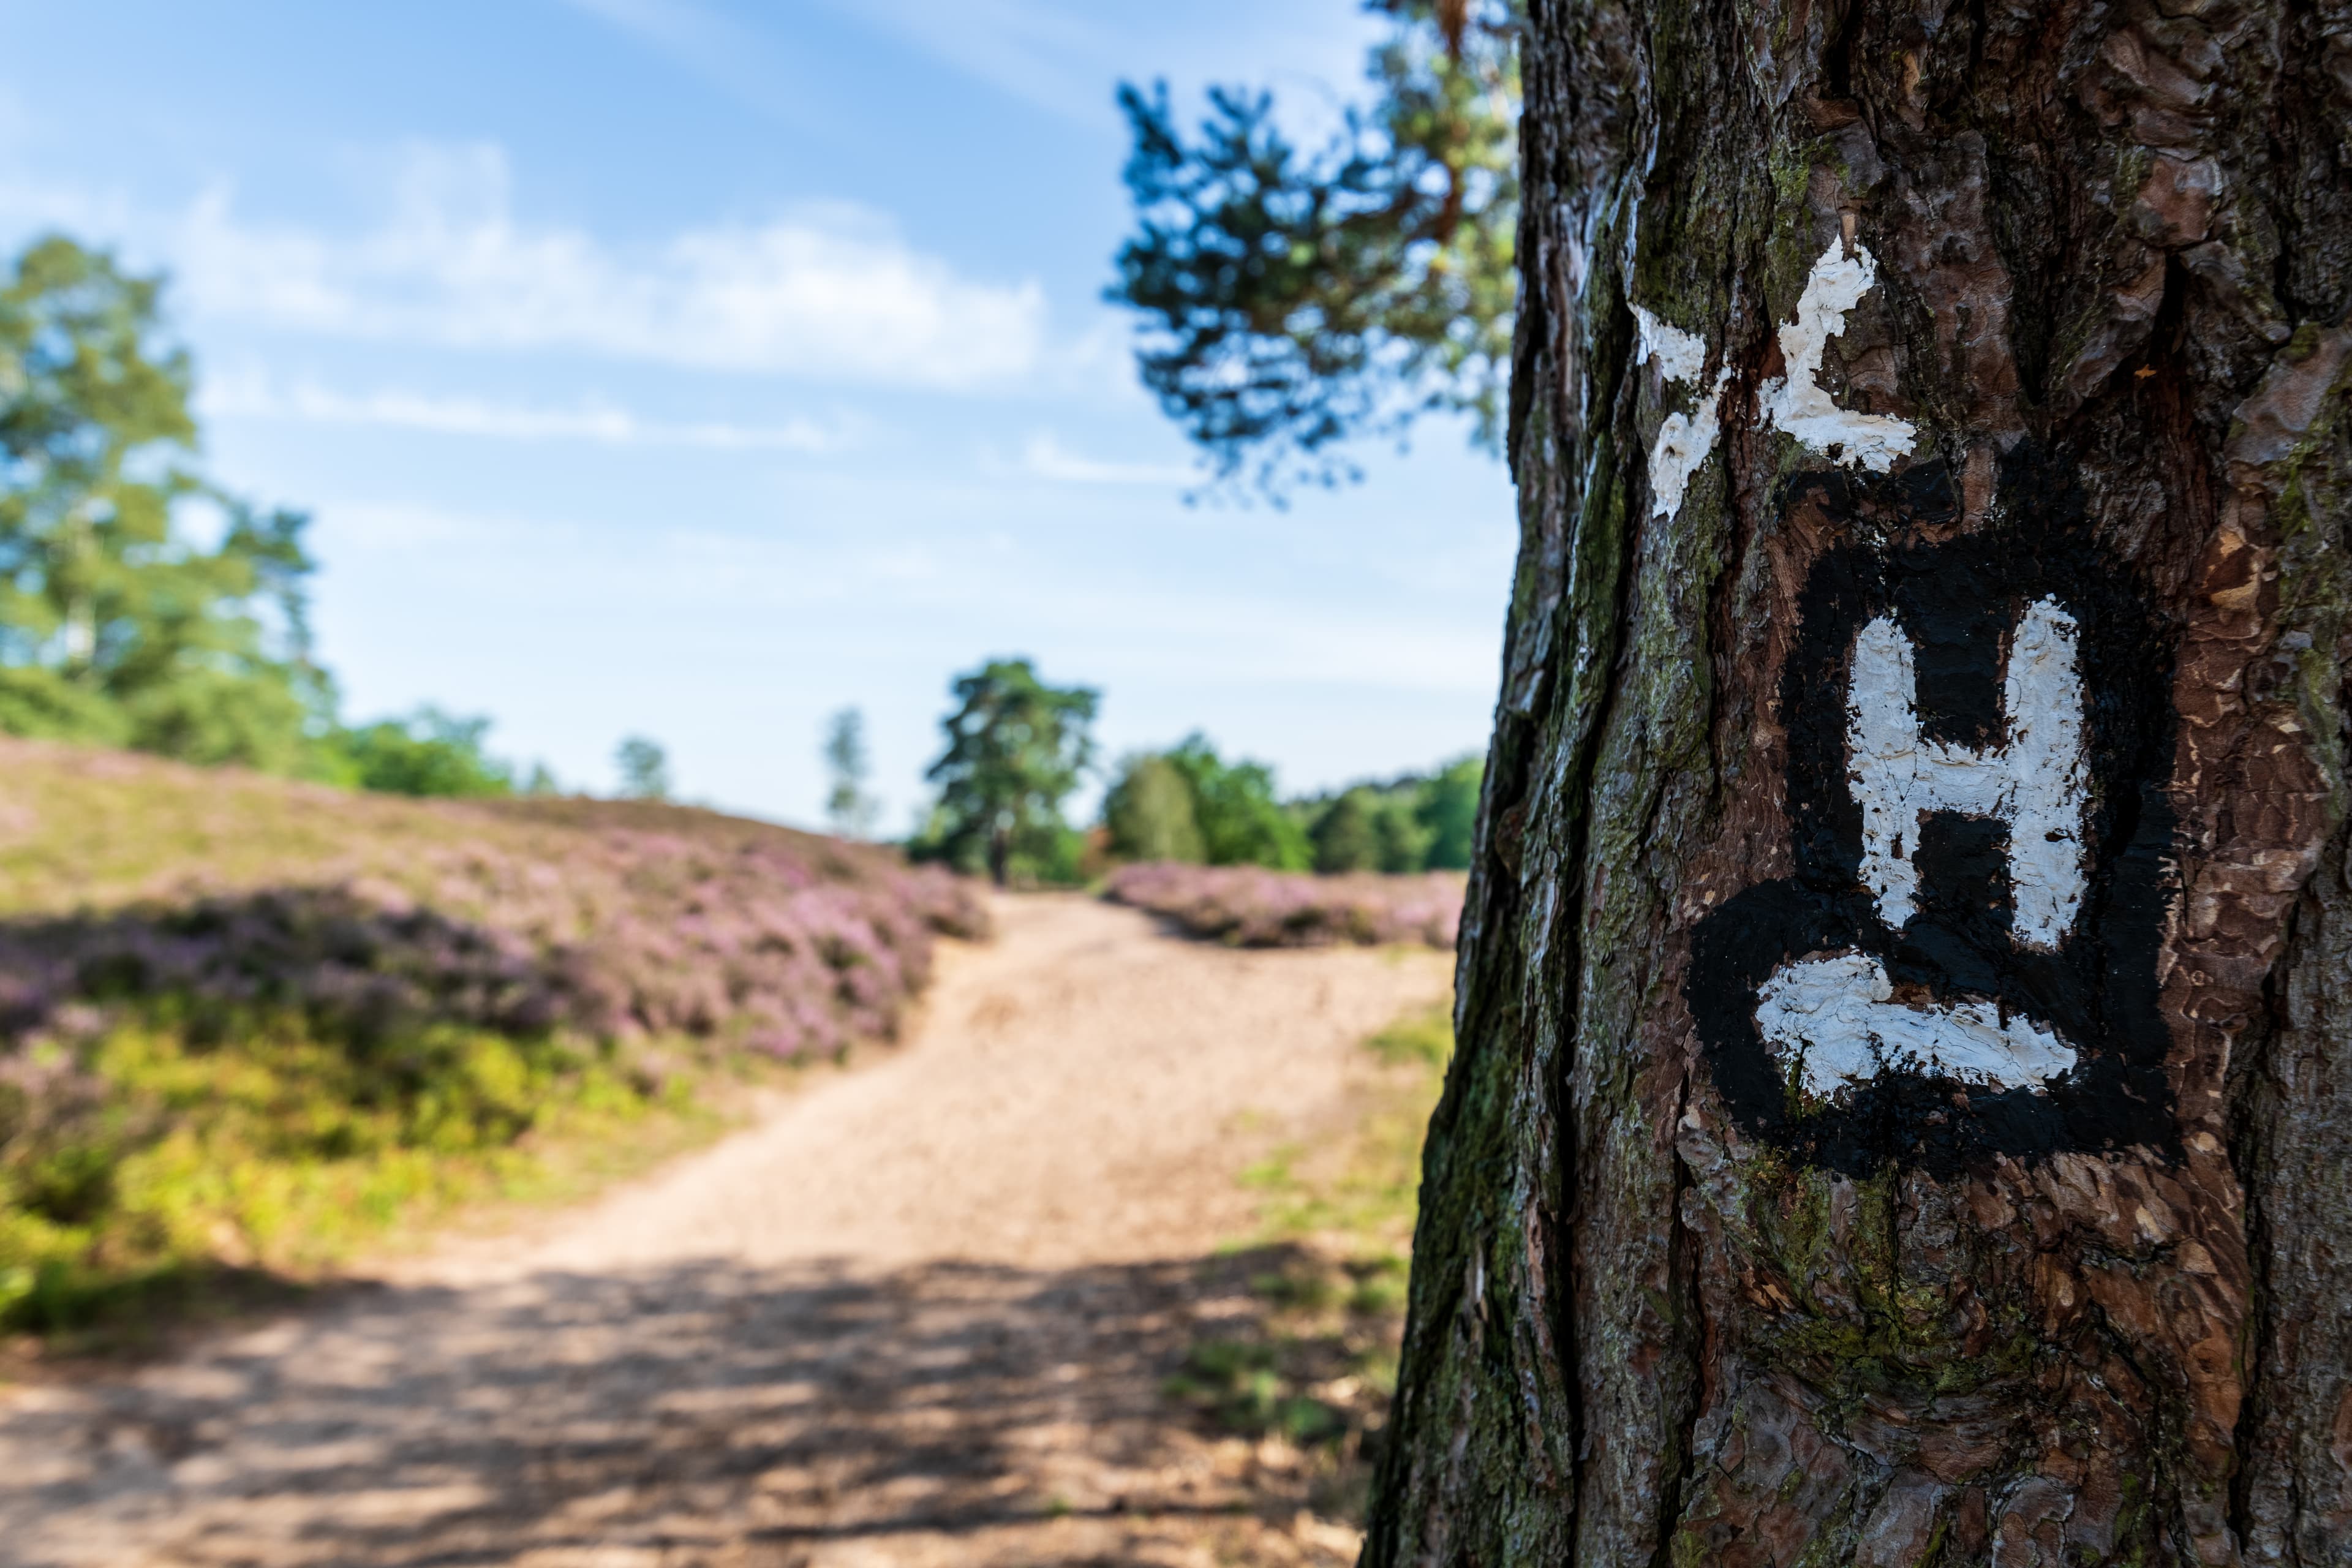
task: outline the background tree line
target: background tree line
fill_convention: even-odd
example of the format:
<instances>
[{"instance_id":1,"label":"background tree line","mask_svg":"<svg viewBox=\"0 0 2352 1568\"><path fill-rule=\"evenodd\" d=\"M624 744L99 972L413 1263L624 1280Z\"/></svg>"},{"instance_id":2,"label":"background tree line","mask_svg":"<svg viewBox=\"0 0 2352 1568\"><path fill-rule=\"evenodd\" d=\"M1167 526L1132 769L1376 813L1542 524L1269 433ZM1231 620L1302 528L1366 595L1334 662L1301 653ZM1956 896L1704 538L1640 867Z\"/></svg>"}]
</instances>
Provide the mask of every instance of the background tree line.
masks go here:
<instances>
[{"instance_id":1,"label":"background tree line","mask_svg":"<svg viewBox=\"0 0 2352 1568\"><path fill-rule=\"evenodd\" d=\"M1112 772L1097 821L1090 832L1071 823L1066 810L1097 755L1091 731L1100 696L1093 688L1049 686L1027 658L999 658L955 679L950 688L957 705L942 721L946 747L928 773L940 794L908 847L917 858L942 861L998 881L1071 884L1085 881L1108 863L1154 860L1329 872L1461 869L1469 864L1483 763L1474 755L1433 770L1286 801L1267 763L1225 757L1198 731L1169 749L1130 753ZM852 710L835 717L826 742L835 826L846 829L854 817L869 820L861 726Z\"/></svg>"},{"instance_id":2,"label":"background tree line","mask_svg":"<svg viewBox=\"0 0 2352 1568\"><path fill-rule=\"evenodd\" d=\"M1165 860L1217 865L1253 864L1289 870L1406 872L1468 868L1482 769L1480 759L1466 756L1428 773L1406 773L1390 780L1285 800L1277 796L1272 772L1262 763L1223 760L1205 736L1196 732L1168 751L1139 752L1125 760L1106 796L1102 822L1106 852L1120 860Z\"/></svg>"}]
</instances>

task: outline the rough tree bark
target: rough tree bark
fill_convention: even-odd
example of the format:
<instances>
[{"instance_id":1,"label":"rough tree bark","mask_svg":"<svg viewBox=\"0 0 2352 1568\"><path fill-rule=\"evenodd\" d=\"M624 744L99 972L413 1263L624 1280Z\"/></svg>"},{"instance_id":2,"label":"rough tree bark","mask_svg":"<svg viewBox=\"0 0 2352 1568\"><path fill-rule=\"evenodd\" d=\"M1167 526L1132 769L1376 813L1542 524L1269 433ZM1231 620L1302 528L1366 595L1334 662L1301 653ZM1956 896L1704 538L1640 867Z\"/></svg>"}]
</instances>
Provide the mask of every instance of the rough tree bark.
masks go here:
<instances>
[{"instance_id":1,"label":"rough tree bark","mask_svg":"<svg viewBox=\"0 0 2352 1568\"><path fill-rule=\"evenodd\" d=\"M1459 971L1459 1055L1430 1134L1405 1356L1364 1560L1370 1564L2352 1563L2352 920L2345 713L2352 632L2352 5L2346 0L1533 0L1526 51L1524 285L1511 414L1523 535ZM1874 839L1864 731L1904 720L1864 666L1916 695L1917 745L1890 742L1898 837ZM2024 736L2027 710L2079 715L2074 772ZM2065 794L2081 844L2016 803L2045 784ZM2000 1059L1956 1068L1964 1035Z\"/></svg>"}]
</instances>

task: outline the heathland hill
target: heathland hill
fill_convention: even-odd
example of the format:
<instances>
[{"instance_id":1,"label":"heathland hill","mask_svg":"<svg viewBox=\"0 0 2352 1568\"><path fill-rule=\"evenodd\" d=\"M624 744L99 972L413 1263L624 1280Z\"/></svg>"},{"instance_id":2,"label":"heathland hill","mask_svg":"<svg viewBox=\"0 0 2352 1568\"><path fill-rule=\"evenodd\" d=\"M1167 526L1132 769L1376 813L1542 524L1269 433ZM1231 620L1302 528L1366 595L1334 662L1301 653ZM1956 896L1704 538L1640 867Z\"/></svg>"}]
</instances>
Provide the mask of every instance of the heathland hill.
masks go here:
<instances>
[{"instance_id":1,"label":"heathland hill","mask_svg":"<svg viewBox=\"0 0 2352 1568\"><path fill-rule=\"evenodd\" d=\"M0 741L0 1321L50 1327L81 1319L128 1287L153 1285L223 1259L272 1263L327 1252L362 1224L515 1168L562 1123L628 1120L731 1060L793 1058L890 1034L928 974L935 933L981 934L986 913L961 881L879 849L684 806L572 799L427 801L361 795L232 770L205 770L117 752Z\"/></svg>"}]
</instances>

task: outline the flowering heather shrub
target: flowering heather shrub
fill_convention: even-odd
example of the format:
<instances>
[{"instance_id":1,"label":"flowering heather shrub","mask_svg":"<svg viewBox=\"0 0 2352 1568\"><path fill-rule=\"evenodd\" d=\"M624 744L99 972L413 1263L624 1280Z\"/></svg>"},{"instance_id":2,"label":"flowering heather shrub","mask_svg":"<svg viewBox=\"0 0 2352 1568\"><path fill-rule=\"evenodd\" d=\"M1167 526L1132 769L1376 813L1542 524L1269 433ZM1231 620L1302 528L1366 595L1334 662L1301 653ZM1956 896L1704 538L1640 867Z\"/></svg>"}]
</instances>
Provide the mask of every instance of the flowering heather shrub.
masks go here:
<instances>
[{"instance_id":1,"label":"flowering heather shrub","mask_svg":"<svg viewBox=\"0 0 2352 1568\"><path fill-rule=\"evenodd\" d=\"M691 1082L671 1069L735 1056L798 1058L892 1034L929 975L936 935L984 936L988 914L971 883L883 850L683 807L596 801L394 801L120 754L0 740L0 1326L67 1327L106 1310L105 1301L220 1262L321 1259L398 1213L504 1182L529 1166L541 1132L613 1139L653 1104L690 1105Z\"/></svg>"},{"instance_id":2,"label":"flowering heather shrub","mask_svg":"<svg viewBox=\"0 0 2352 1568\"><path fill-rule=\"evenodd\" d=\"M1255 948L1412 942L1449 950L1454 944L1466 879L1459 873L1317 875L1273 871L1253 867L1215 867L1155 861L1128 866L1113 873L1105 889L1106 898L1168 917L1192 934Z\"/></svg>"},{"instance_id":3,"label":"flowering heather shrub","mask_svg":"<svg viewBox=\"0 0 2352 1568\"><path fill-rule=\"evenodd\" d=\"M974 898L945 872L897 866L877 854L824 862L793 845L721 840L623 826L581 836L560 862L525 860L482 846L434 857L419 868L434 886L428 900L379 877L138 904L107 913L0 921L0 1041L43 1032L61 1007L117 1011L166 999L192 1026L221 1033L238 1016L296 1013L317 1037L367 1044L442 1022L518 1035L561 1031L603 1039L675 1035L713 1038L783 1058L835 1050L859 1037L887 1037L928 975L933 933L978 934L986 917Z\"/></svg>"},{"instance_id":4,"label":"flowering heather shrub","mask_svg":"<svg viewBox=\"0 0 2352 1568\"><path fill-rule=\"evenodd\" d=\"M860 1037L887 1037L928 975L934 934L985 935L986 910L969 885L937 868L909 868L894 853L685 807L602 801L394 802L121 756L9 742L0 754L0 1051L44 1031L58 1008L95 1005L111 1014L167 999L194 1019L292 1010L323 1037L363 1040L438 1021L516 1034L557 1030L601 1039L688 1036L784 1057L831 1051ZM110 862L79 885L46 874L60 843L90 847L84 862Z\"/></svg>"}]
</instances>

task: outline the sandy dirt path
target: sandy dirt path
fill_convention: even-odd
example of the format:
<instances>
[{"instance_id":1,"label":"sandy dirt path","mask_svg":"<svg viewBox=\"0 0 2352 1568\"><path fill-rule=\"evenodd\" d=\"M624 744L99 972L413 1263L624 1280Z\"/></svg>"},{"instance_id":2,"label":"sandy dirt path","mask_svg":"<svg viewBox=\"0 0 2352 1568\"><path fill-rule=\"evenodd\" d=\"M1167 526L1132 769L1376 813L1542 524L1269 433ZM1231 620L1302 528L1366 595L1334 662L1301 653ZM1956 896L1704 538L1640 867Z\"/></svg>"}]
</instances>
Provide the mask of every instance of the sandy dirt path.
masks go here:
<instances>
[{"instance_id":1,"label":"sandy dirt path","mask_svg":"<svg viewBox=\"0 0 2352 1568\"><path fill-rule=\"evenodd\" d=\"M824 1565L1340 1561L1347 1535L1304 1513L1286 1521L1240 1517L1230 1448L1172 1420L1158 1387L1221 1302L1202 1260L1252 1226L1252 1202L1234 1174L1276 1139L1312 1138L1344 1127L1368 1032L1446 991L1449 959L1424 952L1236 952L1164 937L1147 917L1071 896L1004 900L995 943L947 952L925 1023L908 1043L793 1094L755 1126L593 1205L388 1267L382 1282L138 1371L17 1390L0 1401L0 1562L30 1565L237 1564Z\"/></svg>"}]
</instances>

